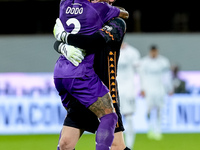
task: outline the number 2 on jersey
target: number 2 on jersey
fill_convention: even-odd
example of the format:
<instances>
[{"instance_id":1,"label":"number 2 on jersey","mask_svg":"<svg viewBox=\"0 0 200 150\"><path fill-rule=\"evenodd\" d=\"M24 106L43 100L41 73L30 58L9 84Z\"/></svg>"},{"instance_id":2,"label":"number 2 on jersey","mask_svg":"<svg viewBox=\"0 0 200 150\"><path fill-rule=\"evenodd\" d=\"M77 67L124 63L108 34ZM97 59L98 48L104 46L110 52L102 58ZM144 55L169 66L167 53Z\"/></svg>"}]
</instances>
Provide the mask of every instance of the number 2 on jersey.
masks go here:
<instances>
[{"instance_id":1,"label":"number 2 on jersey","mask_svg":"<svg viewBox=\"0 0 200 150\"><path fill-rule=\"evenodd\" d=\"M72 23L74 26L74 28L71 32L71 34L76 34L80 31L81 27L81 25L78 19L74 18L71 18L66 21L67 26L70 26Z\"/></svg>"}]
</instances>

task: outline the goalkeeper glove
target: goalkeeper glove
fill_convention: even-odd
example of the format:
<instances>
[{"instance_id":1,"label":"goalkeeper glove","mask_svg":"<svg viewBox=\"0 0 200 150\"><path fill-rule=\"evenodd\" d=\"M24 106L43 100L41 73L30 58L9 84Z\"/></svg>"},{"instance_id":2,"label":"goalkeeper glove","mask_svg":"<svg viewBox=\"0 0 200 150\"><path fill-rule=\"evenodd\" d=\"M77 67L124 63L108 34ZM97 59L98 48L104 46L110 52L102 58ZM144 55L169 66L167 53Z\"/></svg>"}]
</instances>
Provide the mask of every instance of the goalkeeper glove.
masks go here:
<instances>
[{"instance_id":1,"label":"goalkeeper glove","mask_svg":"<svg viewBox=\"0 0 200 150\"><path fill-rule=\"evenodd\" d=\"M67 36L70 34L66 32L60 19L58 17L56 20L56 25L55 23L53 32L54 36L58 41L62 41L66 43L67 43Z\"/></svg>"},{"instance_id":2,"label":"goalkeeper glove","mask_svg":"<svg viewBox=\"0 0 200 150\"><path fill-rule=\"evenodd\" d=\"M71 46L67 44L61 43L58 48L58 52L59 52L65 56L65 58L69 60L74 66L78 66L79 64L80 63L81 63L84 58L84 57L86 54L84 50L77 48L76 48L73 46Z\"/></svg>"}]
</instances>

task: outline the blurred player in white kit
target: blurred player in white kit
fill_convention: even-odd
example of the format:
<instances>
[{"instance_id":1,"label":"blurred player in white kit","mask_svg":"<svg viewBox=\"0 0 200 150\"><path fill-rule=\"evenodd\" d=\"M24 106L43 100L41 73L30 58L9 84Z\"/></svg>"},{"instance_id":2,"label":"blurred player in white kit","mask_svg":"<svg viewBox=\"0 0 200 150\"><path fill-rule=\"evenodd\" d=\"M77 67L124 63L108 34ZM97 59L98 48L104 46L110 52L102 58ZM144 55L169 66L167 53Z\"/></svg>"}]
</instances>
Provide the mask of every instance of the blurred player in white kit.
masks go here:
<instances>
[{"instance_id":1,"label":"blurred player in white kit","mask_svg":"<svg viewBox=\"0 0 200 150\"><path fill-rule=\"evenodd\" d=\"M173 90L171 74L170 69L170 64L169 60L165 57L161 55L159 55L159 52L156 46L152 46L149 51L149 55L143 57L140 63L140 69L141 89L141 95L145 97L147 104L147 115L149 123L149 131L147 135L150 139L162 140L161 127L162 110L164 103L164 99L167 94L171 95L173 94ZM155 111L156 115L155 119L152 117L153 113L151 112Z\"/></svg>"},{"instance_id":2,"label":"blurred player in white kit","mask_svg":"<svg viewBox=\"0 0 200 150\"><path fill-rule=\"evenodd\" d=\"M118 64L118 70L117 79L119 91L120 103L120 109L125 121L125 141L127 146L129 147L133 147L135 139L135 133L133 123L133 115L135 111L135 96L136 96L134 80L135 78L135 74L137 71L139 63L141 56L138 50L130 45L126 43L123 43L121 47L120 54L120 56Z\"/></svg>"}]
</instances>

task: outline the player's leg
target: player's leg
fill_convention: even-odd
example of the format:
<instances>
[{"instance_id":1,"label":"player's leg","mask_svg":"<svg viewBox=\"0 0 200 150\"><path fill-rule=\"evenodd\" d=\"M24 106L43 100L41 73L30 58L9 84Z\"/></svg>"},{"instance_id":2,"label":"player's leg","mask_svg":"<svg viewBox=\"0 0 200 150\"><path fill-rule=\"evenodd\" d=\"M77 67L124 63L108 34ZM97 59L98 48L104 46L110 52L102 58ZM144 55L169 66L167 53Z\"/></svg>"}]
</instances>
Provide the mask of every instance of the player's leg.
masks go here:
<instances>
[{"instance_id":1,"label":"player's leg","mask_svg":"<svg viewBox=\"0 0 200 150\"><path fill-rule=\"evenodd\" d=\"M133 147L135 139L135 132L133 126L133 114L127 114L129 115L125 115L124 117L126 121L126 125L125 138L126 145L131 148Z\"/></svg>"},{"instance_id":2,"label":"player's leg","mask_svg":"<svg viewBox=\"0 0 200 150\"><path fill-rule=\"evenodd\" d=\"M77 101L72 103L73 102L69 101L71 102L69 108L70 108L68 111L68 115L65 120L65 123L63 124L70 126L83 127L85 130L86 131L93 133L97 130L99 123L99 122L96 116L92 112L87 109ZM123 125L120 111L117 103L113 103L114 107L118 116L118 122L115 129L116 133L114 133L114 139L111 148L111 150L131 150L127 148L126 148L123 135L124 128Z\"/></svg>"},{"instance_id":3,"label":"player's leg","mask_svg":"<svg viewBox=\"0 0 200 150\"><path fill-rule=\"evenodd\" d=\"M122 106L122 103L120 103L120 99L118 94L117 95L117 101L112 101L114 102L113 105L116 113L118 117L118 121L115 128L114 138L111 148L111 150L131 150L127 147L126 146L124 139L123 133L124 129L124 124L123 126L121 111L119 107L119 103L121 104L120 106ZM116 92L118 93L120 92Z\"/></svg>"},{"instance_id":4,"label":"player's leg","mask_svg":"<svg viewBox=\"0 0 200 150\"><path fill-rule=\"evenodd\" d=\"M72 150L74 149L76 144L83 133L83 130L72 127L67 126L63 126L61 133L59 142L57 150Z\"/></svg>"},{"instance_id":5,"label":"player's leg","mask_svg":"<svg viewBox=\"0 0 200 150\"><path fill-rule=\"evenodd\" d=\"M159 95L156 109L157 113L156 111L156 115L155 130L156 128L155 135L155 139L157 140L161 140L162 138L161 128L162 114L162 110L164 103L164 97L162 96L160 96Z\"/></svg>"},{"instance_id":6,"label":"player's leg","mask_svg":"<svg viewBox=\"0 0 200 150\"><path fill-rule=\"evenodd\" d=\"M119 102L118 104L119 100L120 102L119 95L117 95L118 101L112 101L114 102L113 105L115 109L116 113L118 117L118 121L115 128L114 138L111 148L111 150L124 150L126 147L123 134L124 128L122 120L122 116L119 108Z\"/></svg>"},{"instance_id":7,"label":"player's leg","mask_svg":"<svg viewBox=\"0 0 200 150\"><path fill-rule=\"evenodd\" d=\"M95 133L99 125L99 121L97 117L89 110L77 100L71 97L68 106L67 115L64 121L64 124L62 125L78 129L84 129L84 131L89 131L87 132ZM73 142L75 141L71 140L67 142ZM68 144L71 145L71 143ZM71 138L73 138L72 136ZM71 147L73 147L72 145Z\"/></svg>"},{"instance_id":8,"label":"player's leg","mask_svg":"<svg viewBox=\"0 0 200 150\"><path fill-rule=\"evenodd\" d=\"M124 94L122 93L120 98L121 102L120 108L122 113L124 117L124 119L126 123L125 129L126 129L124 133L125 135L125 140L126 146L130 147L131 149L133 146L135 138L135 134L133 126L133 115L135 111L135 102L134 95L130 94L130 92L124 92Z\"/></svg>"},{"instance_id":9,"label":"player's leg","mask_svg":"<svg viewBox=\"0 0 200 150\"><path fill-rule=\"evenodd\" d=\"M129 148L125 146L124 140L123 133L121 130L120 132L116 132L114 135L114 139L111 147L111 150L132 150L130 149Z\"/></svg>"},{"instance_id":10,"label":"player's leg","mask_svg":"<svg viewBox=\"0 0 200 150\"><path fill-rule=\"evenodd\" d=\"M110 94L108 93L107 93L102 97L98 97L97 101L96 101L88 107L98 118L102 118L104 116L108 114L112 114L112 113L116 114L114 112L114 108L112 103Z\"/></svg>"},{"instance_id":11,"label":"player's leg","mask_svg":"<svg viewBox=\"0 0 200 150\"><path fill-rule=\"evenodd\" d=\"M99 97L98 100L88 107L100 120L100 122L96 135L96 150L109 150L112 144L114 137L114 132L117 121L117 117L118 118L115 112L114 111L113 105L111 99L111 97L109 93L108 93L103 96L104 97Z\"/></svg>"},{"instance_id":12,"label":"player's leg","mask_svg":"<svg viewBox=\"0 0 200 150\"><path fill-rule=\"evenodd\" d=\"M126 148L123 135L123 134L122 130L121 132L118 132L114 133L114 138L111 148L111 150L124 150Z\"/></svg>"},{"instance_id":13,"label":"player's leg","mask_svg":"<svg viewBox=\"0 0 200 150\"><path fill-rule=\"evenodd\" d=\"M162 117L161 112L161 108L157 107L156 109L156 113L155 126L155 130L154 139L159 140L163 139L162 138L161 129L161 115Z\"/></svg>"},{"instance_id":14,"label":"player's leg","mask_svg":"<svg viewBox=\"0 0 200 150\"><path fill-rule=\"evenodd\" d=\"M61 132L58 144L58 150L70 150L74 149L77 142L81 135L82 135L83 131L80 129L76 128L72 126L66 126L64 121L64 125ZM67 103L68 104L70 99L71 99L69 92L68 92L70 88L73 83L73 79L67 79L55 78L54 81L56 88L59 93L59 94L61 97L62 103L64 107L67 107ZM65 120L66 122L66 118L67 118L66 116Z\"/></svg>"},{"instance_id":15,"label":"player's leg","mask_svg":"<svg viewBox=\"0 0 200 150\"><path fill-rule=\"evenodd\" d=\"M96 137L96 150L109 150L109 148L112 144L114 137L114 132L115 126L117 122L117 116L114 110L110 94L108 88L105 86L97 75L93 75L95 76L85 76L81 78L69 79L65 79L68 84L70 79L70 85L66 85L63 81L62 83L70 94L72 96L75 98L82 104L87 108L88 108L100 119L100 123L97 130Z\"/></svg>"},{"instance_id":16,"label":"player's leg","mask_svg":"<svg viewBox=\"0 0 200 150\"><path fill-rule=\"evenodd\" d=\"M146 96L147 106L147 115L148 129L148 133L147 134L148 138L153 139L154 137L154 125L153 110L153 104L154 106L153 98L150 96Z\"/></svg>"}]
</instances>

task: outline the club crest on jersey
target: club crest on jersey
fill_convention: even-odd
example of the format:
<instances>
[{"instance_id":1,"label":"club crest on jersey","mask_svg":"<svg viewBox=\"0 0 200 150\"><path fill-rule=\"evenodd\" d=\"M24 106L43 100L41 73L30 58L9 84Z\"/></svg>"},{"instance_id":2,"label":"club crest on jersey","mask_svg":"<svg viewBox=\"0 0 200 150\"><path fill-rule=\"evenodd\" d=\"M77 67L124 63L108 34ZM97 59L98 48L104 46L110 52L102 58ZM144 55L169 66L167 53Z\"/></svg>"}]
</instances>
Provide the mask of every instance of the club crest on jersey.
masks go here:
<instances>
[{"instance_id":1,"label":"club crest on jersey","mask_svg":"<svg viewBox=\"0 0 200 150\"><path fill-rule=\"evenodd\" d=\"M105 25L103 28L103 30L108 31L108 32L112 31L113 28L111 26Z\"/></svg>"},{"instance_id":2,"label":"club crest on jersey","mask_svg":"<svg viewBox=\"0 0 200 150\"><path fill-rule=\"evenodd\" d=\"M72 7L74 8L72 8L68 6L66 10L66 14L82 14L83 12L83 7L77 8Z\"/></svg>"}]
</instances>

